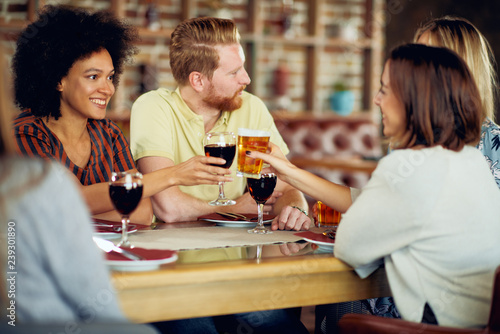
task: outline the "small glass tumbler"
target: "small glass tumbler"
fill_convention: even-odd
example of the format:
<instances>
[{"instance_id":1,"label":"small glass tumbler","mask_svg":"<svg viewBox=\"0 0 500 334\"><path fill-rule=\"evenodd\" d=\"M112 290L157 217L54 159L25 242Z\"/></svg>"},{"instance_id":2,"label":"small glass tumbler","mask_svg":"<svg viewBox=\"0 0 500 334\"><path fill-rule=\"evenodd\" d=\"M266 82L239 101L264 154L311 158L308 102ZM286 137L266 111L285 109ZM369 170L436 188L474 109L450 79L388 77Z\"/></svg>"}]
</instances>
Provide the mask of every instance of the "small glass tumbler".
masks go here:
<instances>
[{"instance_id":1,"label":"small glass tumbler","mask_svg":"<svg viewBox=\"0 0 500 334\"><path fill-rule=\"evenodd\" d=\"M335 229L337 228L342 218L342 214L338 211L326 205L320 201L317 201L317 219L314 224L318 227L327 227Z\"/></svg>"}]
</instances>

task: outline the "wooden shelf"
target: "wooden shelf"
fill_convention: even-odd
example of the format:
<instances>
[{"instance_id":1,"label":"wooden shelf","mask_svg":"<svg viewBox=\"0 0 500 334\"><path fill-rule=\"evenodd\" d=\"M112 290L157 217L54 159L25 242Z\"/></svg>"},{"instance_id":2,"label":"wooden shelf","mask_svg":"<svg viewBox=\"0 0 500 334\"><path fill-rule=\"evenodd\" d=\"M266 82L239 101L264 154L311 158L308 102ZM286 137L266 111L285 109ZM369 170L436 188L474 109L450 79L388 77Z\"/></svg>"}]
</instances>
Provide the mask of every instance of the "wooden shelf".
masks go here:
<instances>
[{"instance_id":1,"label":"wooden shelf","mask_svg":"<svg viewBox=\"0 0 500 334\"><path fill-rule=\"evenodd\" d=\"M22 22L18 21L10 22L5 22L5 20L0 20L0 31L17 32L19 32L23 30L26 26L26 24Z\"/></svg>"},{"instance_id":2,"label":"wooden shelf","mask_svg":"<svg viewBox=\"0 0 500 334\"><path fill-rule=\"evenodd\" d=\"M373 121L373 118L370 112L368 110L364 111L360 111L351 113L350 115L344 116L336 114L333 112L314 113L310 111L306 111L295 113L283 111L277 111L273 112L273 118L276 120L292 120L296 121L299 120L303 121L314 120L337 120L347 122L351 121L356 122L361 120L366 121Z\"/></svg>"},{"instance_id":3,"label":"wooden shelf","mask_svg":"<svg viewBox=\"0 0 500 334\"><path fill-rule=\"evenodd\" d=\"M273 79L272 74L278 64L282 61L286 63L290 69L290 97L293 105L291 110L305 110L317 117L329 112L328 96L335 81L345 80L355 89L356 99L356 109L370 113L375 110L372 104L374 92L373 87L377 87L382 68L384 43L383 32L383 16L385 0L365 0L353 2L342 0L309 0L294 7L295 37L287 38L280 34L273 23L279 14L281 4L262 0L248 0L239 3L233 13L235 20L240 27L242 42L247 57L246 68L252 80L247 90L262 98L271 110L275 109L272 83ZM142 41L139 46L141 50L138 63L146 62L158 66L158 86L171 88L175 87L175 82L170 73L168 58L168 41L176 24L184 19L204 14L206 10L205 0L184 0L175 5L169 5L167 14L165 3L157 2L161 10L162 29L154 31L138 25L138 34ZM26 23L35 19L37 9L45 4L45 0L27 0L25 8L25 16L16 9L15 15L0 15L0 37L4 40L12 40L15 33L20 31L26 27ZM124 79L115 95L116 109L129 109L134 101L140 78L139 69L132 65L125 70ZM145 12L146 2L138 2L135 12L130 11L132 0L110 0L108 9L114 12L117 16L139 24L141 13ZM349 40L336 37L336 32L328 29L333 23L338 24L350 19L355 20L360 38ZM98 7L90 0L84 4L86 8ZM101 1L95 0L97 4L102 5Z\"/></svg>"},{"instance_id":4,"label":"wooden shelf","mask_svg":"<svg viewBox=\"0 0 500 334\"><path fill-rule=\"evenodd\" d=\"M287 45L310 46L314 46L325 47L329 46L334 47L355 47L364 49L372 47L372 41L366 38L352 41L339 38L327 38L320 36L296 36L292 38L287 38L282 36L264 35L253 33L248 34L242 34L241 38L242 42L247 43L281 44ZM167 29L153 30L143 27L138 27L137 29L140 37L145 38L157 38L170 39L173 29ZM19 25L12 25L16 29L21 29L24 27ZM0 27L2 27L1 22Z\"/></svg>"},{"instance_id":5,"label":"wooden shelf","mask_svg":"<svg viewBox=\"0 0 500 334\"><path fill-rule=\"evenodd\" d=\"M279 44L300 45L304 46L319 45L321 42L321 38L316 37L312 36L297 36L293 38L286 38L282 36L276 36L253 34L243 34L242 37L242 41L245 42Z\"/></svg>"},{"instance_id":6,"label":"wooden shelf","mask_svg":"<svg viewBox=\"0 0 500 334\"><path fill-rule=\"evenodd\" d=\"M143 27L138 27L137 29L138 31L139 37L148 39L155 38L170 39L173 29L165 29L153 30Z\"/></svg>"},{"instance_id":7,"label":"wooden shelf","mask_svg":"<svg viewBox=\"0 0 500 334\"><path fill-rule=\"evenodd\" d=\"M292 38L288 38L281 36L264 35L254 34L242 34L242 41L248 43L252 42L255 43L283 44L288 45L311 46L318 46L323 47L327 46L338 47L346 47L371 48L371 39L363 39L352 41L339 38L327 38L319 36L296 36Z\"/></svg>"}]
</instances>

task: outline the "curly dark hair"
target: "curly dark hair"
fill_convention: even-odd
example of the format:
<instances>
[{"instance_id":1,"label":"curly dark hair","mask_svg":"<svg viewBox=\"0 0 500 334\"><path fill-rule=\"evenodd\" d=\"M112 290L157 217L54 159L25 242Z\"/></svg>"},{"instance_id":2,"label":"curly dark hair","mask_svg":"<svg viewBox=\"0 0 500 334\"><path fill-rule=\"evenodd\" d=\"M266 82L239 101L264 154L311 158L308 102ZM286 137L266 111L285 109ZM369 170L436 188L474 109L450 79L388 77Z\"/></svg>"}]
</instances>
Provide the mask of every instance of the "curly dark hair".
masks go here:
<instances>
[{"instance_id":1,"label":"curly dark hair","mask_svg":"<svg viewBox=\"0 0 500 334\"><path fill-rule=\"evenodd\" d=\"M94 53L104 49L108 51L112 59L115 71L113 83L117 86L126 61L131 60L133 55L138 54L138 49L134 46L138 39L137 31L131 26L115 17L112 13L104 11L92 13L80 8L47 5L40 10L38 19L26 27L17 40L17 47L12 62L15 98L16 105L21 109L30 109L33 114L39 117L53 117L57 120L61 116L60 107L60 93L57 89L57 85L68 73L70 69L76 61L84 59Z\"/></svg>"}]
</instances>

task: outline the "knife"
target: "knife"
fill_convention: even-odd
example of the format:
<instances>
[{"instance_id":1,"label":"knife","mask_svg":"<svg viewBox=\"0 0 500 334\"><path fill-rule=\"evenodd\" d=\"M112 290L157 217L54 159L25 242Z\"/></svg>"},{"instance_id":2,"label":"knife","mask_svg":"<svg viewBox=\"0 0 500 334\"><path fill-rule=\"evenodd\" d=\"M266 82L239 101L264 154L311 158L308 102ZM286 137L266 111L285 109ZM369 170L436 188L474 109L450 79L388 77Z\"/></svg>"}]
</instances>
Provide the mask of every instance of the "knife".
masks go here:
<instances>
[{"instance_id":1,"label":"knife","mask_svg":"<svg viewBox=\"0 0 500 334\"><path fill-rule=\"evenodd\" d=\"M144 260L144 258L114 245L113 242L100 238L96 237L92 237L94 241L100 249L108 253L112 251L118 253L131 260L137 261L142 260Z\"/></svg>"}]
</instances>

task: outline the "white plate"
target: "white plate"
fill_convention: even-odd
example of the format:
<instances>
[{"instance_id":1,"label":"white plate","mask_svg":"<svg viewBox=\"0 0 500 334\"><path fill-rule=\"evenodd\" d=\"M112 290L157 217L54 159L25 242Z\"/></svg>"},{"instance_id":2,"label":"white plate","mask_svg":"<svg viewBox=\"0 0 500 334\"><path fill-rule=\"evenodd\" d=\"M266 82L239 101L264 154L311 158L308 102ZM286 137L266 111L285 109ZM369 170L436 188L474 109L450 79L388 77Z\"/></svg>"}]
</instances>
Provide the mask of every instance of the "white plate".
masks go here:
<instances>
[{"instance_id":1,"label":"white plate","mask_svg":"<svg viewBox=\"0 0 500 334\"><path fill-rule=\"evenodd\" d=\"M175 262L178 258L178 256L175 252L173 255L167 258L154 260L130 261L119 261L105 260L106 264L110 267L111 270L120 271L147 271L154 270L158 269L160 265Z\"/></svg>"},{"instance_id":2,"label":"white plate","mask_svg":"<svg viewBox=\"0 0 500 334\"><path fill-rule=\"evenodd\" d=\"M333 250L334 244L334 243L318 241L311 239L303 237L301 238L306 241L318 245L318 248L324 250L329 250L327 251Z\"/></svg>"},{"instance_id":3,"label":"white plate","mask_svg":"<svg viewBox=\"0 0 500 334\"><path fill-rule=\"evenodd\" d=\"M257 224L257 222L251 221L252 222L246 221L234 221L222 220L206 218L202 218L201 220L212 222L215 222L217 226L234 227L255 227ZM268 220L264 220L264 225L268 225L274 220L272 219L266 219Z\"/></svg>"}]
</instances>

